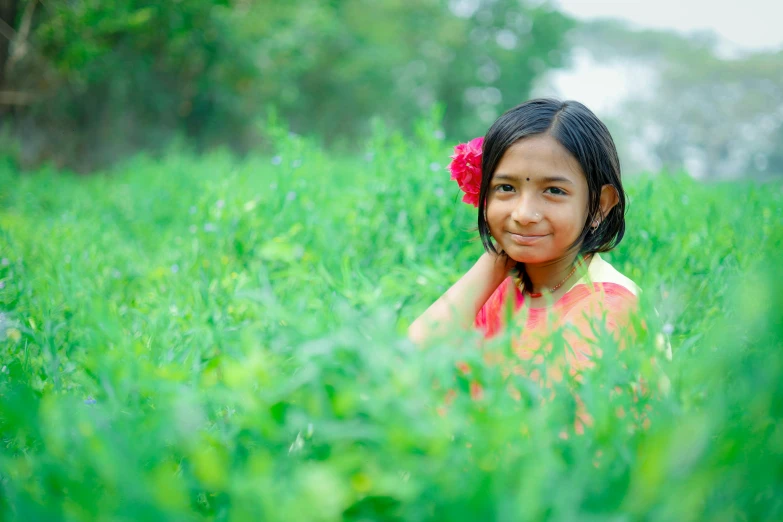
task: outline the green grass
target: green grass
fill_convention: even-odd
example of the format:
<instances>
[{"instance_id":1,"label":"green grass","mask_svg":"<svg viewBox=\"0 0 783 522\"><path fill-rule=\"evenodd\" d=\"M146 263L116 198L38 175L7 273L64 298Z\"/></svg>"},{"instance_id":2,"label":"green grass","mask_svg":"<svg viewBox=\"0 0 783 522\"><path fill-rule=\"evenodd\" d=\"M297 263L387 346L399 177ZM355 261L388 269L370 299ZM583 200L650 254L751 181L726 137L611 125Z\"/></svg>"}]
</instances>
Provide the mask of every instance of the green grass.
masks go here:
<instances>
[{"instance_id":1,"label":"green grass","mask_svg":"<svg viewBox=\"0 0 783 522\"><path fill-rule=\"evenodd\" d=\"M462 335L419 351L405 341L406 326L470 266L482 251L476 239L474 209L459 202L458 190L445 171L449 150L425 124L415 145L381 128L351 157L333 157L300 137L276 133L276 156L239 159L218 152L201 158L174 151L162 160L139 157L104 174L84 178L49 170L19 174L8 161L0 164L0 520L781 520L783 432L778 422L783 408L783 288L778 261L783 251L783 186L740 182L705 186L682 175L628 176L628 235L609 260L642 287L646 326L631 349L620 352L604 338L605 356L582 383L560 382L555 400L541 406L538 391L522 378L505 377L502 366L485 363L474 339ZM654 390L648 431L616 418L615 406L633 407L631 393L609 399L608 392L615 384L626 390L641 378ZM578 387L596 423L584 436L559 437L574 415L568 387ZM671 331L672 362L660 352L661 330ZM487 390L482 401L471 400L467 390L474 380ZM513 401L504 389L512 381L522 392L522 401ZM469 361L474 371L465 377L454 367L457 360ZM507 338L485 348L509 356ZM442 409L447 388L458 390L445 415Z\"/></svg>"}]
</instances>

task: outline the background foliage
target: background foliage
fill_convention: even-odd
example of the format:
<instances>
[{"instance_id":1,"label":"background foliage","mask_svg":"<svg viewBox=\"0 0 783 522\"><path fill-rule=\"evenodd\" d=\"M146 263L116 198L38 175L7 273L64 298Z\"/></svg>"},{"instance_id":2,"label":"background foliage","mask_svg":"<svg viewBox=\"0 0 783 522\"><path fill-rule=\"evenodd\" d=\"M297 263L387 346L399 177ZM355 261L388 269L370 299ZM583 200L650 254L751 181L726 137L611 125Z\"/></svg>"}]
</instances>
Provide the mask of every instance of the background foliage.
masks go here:
<instances>
[{"instance_id":1,"label":"background foliage","mask_svg":"<svg viewBox=\"0 0 783 522\"><path fill-rule=\"evenodd\" d=\"M778 420L783 397L782 286L775 260L781 253L783 188L778 184L729 183L703 186L682 175L629 180L629 234L610 260L644 288L643 307L647 326L626 351L602 337L603 357L582 382L550 380L556 398L542 402L541 390L495 361L512 358L507 337L478 350L476 338L460 334L423 350L412 348L402 335L409 322L470 266L481 250L472 233L474 209L462 204L444 168L449 153L438 124L420 123L414 144L379 125L355 155L337 156L283 129L271 129L273 154L237 160L221 151L199 158L171 149L162 162L141 156L86 180L47 169L21 176L7 161L0 168L0 436L0 511L4 520L619 520L780 520L783 437ZM575 408L569 389L578 392L594 419L594 426L578 437L569 428ZM651 421L646 431L631 413L640 411ZM670 335L674 360L664 358L665 336ZM632 393L643 380L651 394ZM471 373L458 371L458 361L470 363ZM528 362L546 372L546 361Z\"/></svg>"},{"instance_id":2,"label":"background foliage","mask_svg":"<svg viewBox=\"0 0 783 522\"><path fill-rule=\"evenodd\" d=\"M783 250L783 188L780 181L700 184L677 169L697 157L711 178L750 173L768 179L781 172L780 53L721 57L710 39L634 30L615 23L576 24L543 3L506 0L425 0L412 4L395 0L270 1L0 0L0 394L0 521L205 520L484 520L619 521L781 520L783 436L779 423L783 401L783 290L777 263ZM634 98L615 125L620 144L648 137L665 173L628 178L629 233L610 261L644 288L632 343L624 351L596 325L602 356L580 379L550 371L565 349L560 331L552 335L550 353L524 363L544 376L545 390L509 370L517 364L510 333L488 344L462 331L417 350L404 337L409 322L469 268L480 253L472 208L463 205L445 169L452 142L480 135L498 113L524 99L547 72L566 63L574 46L584 46L604 60L647 62L656 71L655 96ZM572 429L578 395L594 421L582 435Z\"/></svg>"},{"instance_id":3,"label":"background foliage","mask_svg":"<svg viewBox=\"0 0 783 522\"><path fill-rule=\"evenodd\" d=\"M199 152L226 145L241 153L270 146L262 124L273 114L292 128L342 151L369 134L371 118L378 117L394 128L410 129L414 121L440 107L445 135L461 142L483 133L497 115L532 95L551 95L559 74L588 69L578 81L585 84L575 98L594 100L596 89L606 89L607 107L594 107L609 122L627 164L638 170L685 170L699 179L770 178L783 173L780 151L783 147L783 50L727 53L724 43L711 33L684 34L658 30L640 30L618 20L575 21L558 12L553 3L521 0L425 0L412 5L396 0L291 0L198 0L160 4L143 0L54 2L37 0L0 0L0 120L1 150L27 169L49 162L86 172L109 165L139 150L160 151L174 139ZM605 71L601 87L594 85L585 75Z\"/></svg>"}]
</instances>

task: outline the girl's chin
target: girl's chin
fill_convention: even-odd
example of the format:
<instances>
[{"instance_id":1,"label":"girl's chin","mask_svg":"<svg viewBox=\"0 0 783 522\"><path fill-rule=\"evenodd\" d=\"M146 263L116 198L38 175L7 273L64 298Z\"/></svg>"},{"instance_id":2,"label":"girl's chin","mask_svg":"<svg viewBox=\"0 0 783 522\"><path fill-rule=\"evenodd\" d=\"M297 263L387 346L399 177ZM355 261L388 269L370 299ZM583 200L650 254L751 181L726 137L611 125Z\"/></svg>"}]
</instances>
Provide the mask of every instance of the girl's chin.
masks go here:
<instances>
[{"instance_id":1,"label":"girl's chin","mask_svg":"<svg viewBox=\"0 0 783 522\"><path fill-rule=\"evenodd\" d=\"M505 237L503 242L499 241L497 246L505 252L510 258L519 263L533 264L546 262L553 257L547 245L543 245L535 244L542 242L540 240L533 244L529 245L521 244Z\"/></svg>"},{"instance_id":2,"label":"girl's chin","mask_svg":"<svg viewBox=\"0 0 783 522\"><path fill-rule=\"evenodd\" d=\"M530 252L519 252L518 249L513 249L509 250L506 250L506 254L512 259L518 263L530 264L534 264L541 263L548 261L550 258L545 255L541 255L540 253Z\"/></svg>"}]
</instances>

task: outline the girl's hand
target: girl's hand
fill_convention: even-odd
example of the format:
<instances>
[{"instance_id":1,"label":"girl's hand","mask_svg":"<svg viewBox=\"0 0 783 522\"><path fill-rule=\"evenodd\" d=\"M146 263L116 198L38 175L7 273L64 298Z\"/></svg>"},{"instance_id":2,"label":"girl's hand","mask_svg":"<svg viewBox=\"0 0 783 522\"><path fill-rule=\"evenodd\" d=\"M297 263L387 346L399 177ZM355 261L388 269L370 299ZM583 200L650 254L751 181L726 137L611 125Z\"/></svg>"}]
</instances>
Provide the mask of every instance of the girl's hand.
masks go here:
<instances>
[{"instance_id":1,"label":"girl's hand","mask_svg":"<svg viewBox=\"0 0 783 522\"><path fill-rule=\"evenodd\" d=\"M518 262L509 257L504 251L500 251L499 253L495 254L487 254L495 258L495 262L497 269L501 272L506 276L517 266Z\"/></svg>"},{"instance_id":2,"label":"girl's hand","mask_svg":"<svg viewBox=\"0 0 783 522\"><path fill-rule=\"evenodd\" d=\"M427 338L440 332L447 332L453 330L454 326L465 327L472 325L477 313L491 295L508 276L511 269L518 263L503 253L491 253L485 252L468 272L448 290L419 317L411 325L409 329L409 336L415 342L422 342Z\"/></svg>"}]
</instances>

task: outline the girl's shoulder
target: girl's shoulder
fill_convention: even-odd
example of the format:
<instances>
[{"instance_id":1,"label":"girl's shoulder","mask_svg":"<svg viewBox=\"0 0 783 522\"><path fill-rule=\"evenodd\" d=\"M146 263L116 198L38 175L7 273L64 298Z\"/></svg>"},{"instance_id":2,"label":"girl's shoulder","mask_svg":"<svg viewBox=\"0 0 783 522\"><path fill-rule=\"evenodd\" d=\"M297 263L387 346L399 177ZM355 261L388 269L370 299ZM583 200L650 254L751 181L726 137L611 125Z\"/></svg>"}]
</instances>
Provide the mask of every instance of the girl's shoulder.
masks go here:
<instances>
[{"instance_id":1,"label":"girl's shoulder","mask_svg":"<svg viewBox=\"0 0 783 522\"><path fill-rule=\"evenodd\" d=\"M587 271L571 288L556 305L560 308L564 315L574 316L586 313L590 315L601 316L608 312L610 321L615 315L620 314L624 315L636 307L638 303L638 296L641 290L636 283L621 273L598 254L594 254Z\"/></svg>"},{"instance_id":2,"label":"girl's shoulder","mask_svg":"<svg viewBox=\"0 0 783 522\"><path fill-rule=\"evenodd\" d=\"M640 288L629 278L621 273L598 253L594 253L587 271L571 288L575 288L581 284L588 286L600 285L602 288L622 293L629 293L634 296L638 296L640 292Z\"/></svg>"}]
</instances>

